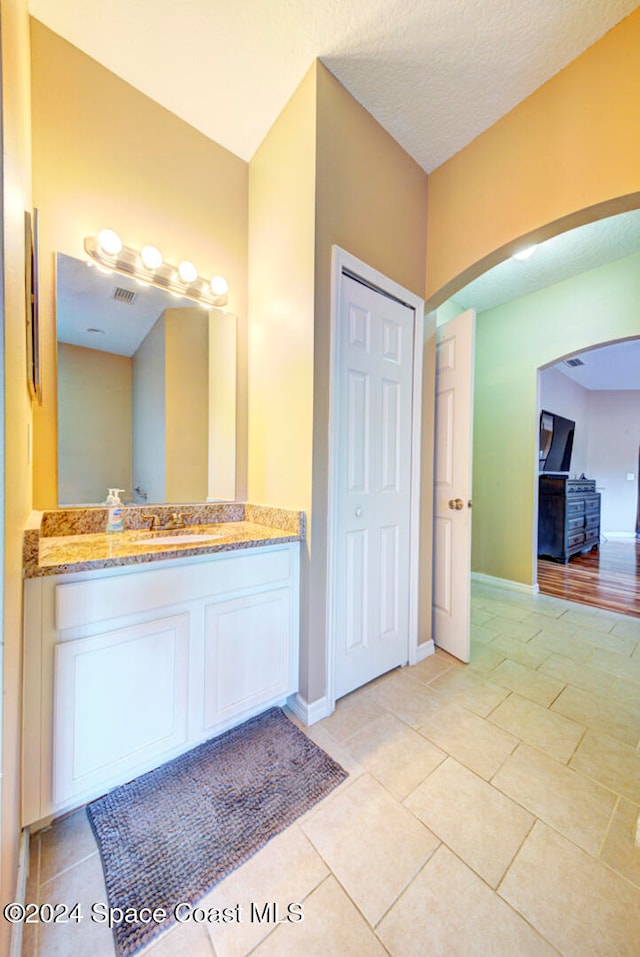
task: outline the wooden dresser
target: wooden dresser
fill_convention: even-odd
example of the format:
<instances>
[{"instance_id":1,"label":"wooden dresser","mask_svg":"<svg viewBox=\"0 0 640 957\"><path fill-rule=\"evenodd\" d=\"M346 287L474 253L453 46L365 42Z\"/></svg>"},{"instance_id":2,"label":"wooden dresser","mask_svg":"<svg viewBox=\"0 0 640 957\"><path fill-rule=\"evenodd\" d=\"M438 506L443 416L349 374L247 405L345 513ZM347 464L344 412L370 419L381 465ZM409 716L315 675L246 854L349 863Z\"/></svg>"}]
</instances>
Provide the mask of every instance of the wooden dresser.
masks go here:
<instances>
[{"instance_id":1,"label":"wooden dresser","mask_svg":"<svg viewBox=\"0 0 640 957\"><path fill-rule=\"evenodd\" d=\"M539 475L538 555L567 563L572 555L598 546L600 539L600 495L595 488L595 479L572 479L564 476Z\"/></svg>"}]
</instances>

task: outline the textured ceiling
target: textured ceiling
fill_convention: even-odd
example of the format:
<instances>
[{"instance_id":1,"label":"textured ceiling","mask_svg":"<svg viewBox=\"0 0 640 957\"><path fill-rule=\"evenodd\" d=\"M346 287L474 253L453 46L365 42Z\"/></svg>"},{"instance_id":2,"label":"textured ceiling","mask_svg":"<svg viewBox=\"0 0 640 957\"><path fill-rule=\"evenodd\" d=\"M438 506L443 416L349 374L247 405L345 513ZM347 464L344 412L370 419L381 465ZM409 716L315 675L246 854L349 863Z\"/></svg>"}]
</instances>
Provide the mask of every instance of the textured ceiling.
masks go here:
<instances>
[{"instance_id":1,"label":"textured ceiling","mask_svg":"<svg viewBox=\"0 0 640 957\"><path fill-rule=\"evenodd\" d=\"M640 339L634 339L594 349L578 355L584 365L574 368L567 366L565 361L557 364L555 368L588 390L640 390Z\"/></svg>"},{"instance_id":2,"label":"textured ceiling","mask_svg":"<svg viewBox=\"0 0 640 957\"><path fill-rule=\"evenodd\" d=\"M482 312L508 302L517 297L530 294L571 277L633 254L640 251L640 210L634 210L588 224L556 236L539 245L531 257L522 261L509 258L479 277L453 295L456 304L464 308L475 308L477 312Z\"/></svg>"},{"instance_id":3,"label":"textured ceiling","mask_svg":"<svg viewBox=\"0 0 640 957\"><path fill-rule=\"evenodd\" d=\"M30 0L31 14L124 79L226 148L248 161L316 56L320 59L428 173L508 111L638 6L637 0L339 0L107 0Z\"/></svg>"}]
</instances>

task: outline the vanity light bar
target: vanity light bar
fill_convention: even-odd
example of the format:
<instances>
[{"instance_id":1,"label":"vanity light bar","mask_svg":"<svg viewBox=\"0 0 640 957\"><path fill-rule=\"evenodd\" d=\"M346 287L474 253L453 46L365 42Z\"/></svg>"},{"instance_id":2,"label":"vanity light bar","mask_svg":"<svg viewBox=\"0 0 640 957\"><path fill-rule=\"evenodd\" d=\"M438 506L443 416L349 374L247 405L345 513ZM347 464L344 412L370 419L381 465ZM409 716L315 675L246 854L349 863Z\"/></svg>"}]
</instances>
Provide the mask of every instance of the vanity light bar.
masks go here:
<instances>
[{"instance_id":1,"label":"vanity light bar","mask_svg":"<svg viewBox=\"0 0 640 957\"><path fill-rule=\"evenodd\" d=\"M226 281L221 277L215 277L211 282L198 275L189 275L188 281L183 281L179 268L162 260L156 265L144 266L142 252L122 244L118 245L101 244L98 236L85 237L84 244L85 251L91 259L102 267L123 275L131 277L144 284L158 286L178 296L192 300L206 307L218 307L226 305L228 301ZM158 257L150 257L149 250L153 249L160 256L159 251L152 247L145 247L145 259L148 263L157 262Z\"/></svg>"}]
</instances>

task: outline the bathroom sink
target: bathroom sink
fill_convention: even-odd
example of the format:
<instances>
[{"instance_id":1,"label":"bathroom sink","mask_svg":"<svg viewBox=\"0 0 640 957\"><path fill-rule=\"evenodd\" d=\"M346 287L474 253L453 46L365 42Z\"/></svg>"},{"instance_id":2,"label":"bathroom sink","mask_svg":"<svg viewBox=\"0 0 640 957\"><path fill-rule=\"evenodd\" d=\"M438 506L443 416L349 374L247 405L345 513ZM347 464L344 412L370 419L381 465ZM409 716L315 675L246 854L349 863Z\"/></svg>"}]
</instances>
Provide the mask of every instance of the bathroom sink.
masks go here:
<instances>
[{"instance_id":1,"label":"bathroom sink","mask_svg":"<svg viewBox=\"0 0 640 957\"><path fill-rule=\"evenodd\" d=\"M212 533L205 533L177 532L176 533L156 536L151 536L141 539L136 540L135 545L189 545L193 543L201 543L213 541L222 537L220 534Z\"/></svg>"}]
</instances>

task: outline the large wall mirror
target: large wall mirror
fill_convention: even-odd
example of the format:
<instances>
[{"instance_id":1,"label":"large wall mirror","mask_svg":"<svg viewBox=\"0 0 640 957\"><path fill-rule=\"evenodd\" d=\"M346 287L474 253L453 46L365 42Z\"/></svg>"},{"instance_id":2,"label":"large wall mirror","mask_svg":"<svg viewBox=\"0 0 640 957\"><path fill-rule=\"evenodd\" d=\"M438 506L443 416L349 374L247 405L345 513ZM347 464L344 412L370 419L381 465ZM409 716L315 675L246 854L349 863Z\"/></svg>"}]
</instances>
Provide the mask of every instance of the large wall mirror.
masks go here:
<instances>
[{"instance_id":1,"label":"large wall mirror","mask_svg":"<svg viewBox=\"0 0 640 957\"><path fill-rule=\"evenodd\" d=\"M235 496L236 432L236 317L220 309L207 310L186 299L177 299L169 293L58 253L56 259L56 295L58 386L58 500L61 507L104 503L108 487L124 489L123 502L132 504L171 503L233 500Z\"/></svg>"}]
</instances>

